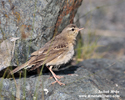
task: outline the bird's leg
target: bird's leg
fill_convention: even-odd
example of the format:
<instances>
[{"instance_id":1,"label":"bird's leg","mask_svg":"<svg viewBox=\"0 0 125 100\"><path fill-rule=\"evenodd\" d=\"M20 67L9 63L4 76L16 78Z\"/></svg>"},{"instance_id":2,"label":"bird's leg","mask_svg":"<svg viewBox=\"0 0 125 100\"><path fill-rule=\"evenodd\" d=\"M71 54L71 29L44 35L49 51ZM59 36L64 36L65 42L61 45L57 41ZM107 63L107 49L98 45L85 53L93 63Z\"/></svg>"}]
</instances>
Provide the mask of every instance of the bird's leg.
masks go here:
<instances>
[{"instance_id":1,"label":"bird's leg","mask_svg":"<svg viewBox=\"0 0 125 100\"><path fill-rule=\"evenodd\" d=\"M57 80L58 79L64 78L64 76L61 76L57 75L52 71L54 75L54 76L50 77L50 79L54 77L55 76L56 76ZM51 65L49 69L48 65L47 67L50 71L50 68L52 70L53 65L52 67Z\"/></svg>"},{"instance_id":2,"label":"bird's leg","mask_svg":"<svg viewBox=\"0 0 125 100\"><path fill-rule=\"evenodd\" d=\"M56 77L58 79L64 78L65 77L61 76L56 75L53 71L53 73ZM54 78L52 77L54 76L50 77L50 79Z\"/></svg>"},{"instance_id":3,"label":"bird's leg","mask_svg":"<svg viewBox=\"0 0 125 100\"><path fill-rule=\"evenodd\" d=\"M51 84L55 84L56 82L60 85L65 85L65 84L60 82L57 78L61 78L55 74L52 70L52 68L53 66L48 67L50 68L46 67L49 69L56 81Z\"/></svg>"}]
</instances>

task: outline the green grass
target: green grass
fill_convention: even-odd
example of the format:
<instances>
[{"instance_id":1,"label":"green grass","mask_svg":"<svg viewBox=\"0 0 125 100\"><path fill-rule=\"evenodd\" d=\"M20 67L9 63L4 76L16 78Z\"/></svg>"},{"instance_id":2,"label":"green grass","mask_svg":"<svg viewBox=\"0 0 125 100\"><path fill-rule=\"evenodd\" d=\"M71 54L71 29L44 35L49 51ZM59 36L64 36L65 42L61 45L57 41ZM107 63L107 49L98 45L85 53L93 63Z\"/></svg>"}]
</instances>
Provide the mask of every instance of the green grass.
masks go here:
<instances>
[{"instance_id":1,"label":"green grass","mask_svg":"<svg viewBox=\"0 0 125 100\"><path fill-rule=\"evenodd\" d=\"M99 46L97 43L98 37L96 37L95 33L93 33L89 32L85 37L86 37L84 40L84 42L82 38L79 38L78 41L76 49L76 57L75 55L77 62L82 61L86 59L96 58L100 58L100 56L96 55L95 51ZM93 39L94 37L94 41Z\"/></svg>"}]
</instances>

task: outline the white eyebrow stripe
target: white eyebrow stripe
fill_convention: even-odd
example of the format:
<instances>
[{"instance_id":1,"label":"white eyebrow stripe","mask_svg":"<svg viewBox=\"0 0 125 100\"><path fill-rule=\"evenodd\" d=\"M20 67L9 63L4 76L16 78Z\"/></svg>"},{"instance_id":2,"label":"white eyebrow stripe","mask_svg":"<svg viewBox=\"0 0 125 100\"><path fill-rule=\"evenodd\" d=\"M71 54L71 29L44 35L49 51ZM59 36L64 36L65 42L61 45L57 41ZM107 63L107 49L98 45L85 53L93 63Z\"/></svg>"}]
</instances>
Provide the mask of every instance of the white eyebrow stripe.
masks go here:
<instances>
[{"instance_id":1,"label":"white eyebrow stripe","mask_svg":"<svg viewBox=\"0 0 125 100\"><path fill-rule=\"evenodd\" d=\"M76 28L73 27L71 28L67 28L67 30L71 30Z\"/></svg>"}]
</instances>

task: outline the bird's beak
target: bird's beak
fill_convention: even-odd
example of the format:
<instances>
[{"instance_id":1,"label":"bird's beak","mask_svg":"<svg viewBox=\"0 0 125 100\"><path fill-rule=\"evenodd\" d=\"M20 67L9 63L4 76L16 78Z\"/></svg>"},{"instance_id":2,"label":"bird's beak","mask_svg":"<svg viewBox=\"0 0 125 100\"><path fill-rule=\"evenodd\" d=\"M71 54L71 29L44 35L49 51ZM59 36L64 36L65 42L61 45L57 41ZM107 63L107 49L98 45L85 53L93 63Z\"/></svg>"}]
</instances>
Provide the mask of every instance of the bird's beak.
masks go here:
<instances>
[{"instance_id":1,"label":"bird's beak","mask_svg":"<svg viewBox=\"0 0 125 100\"><path fill-rule=\"evenodd\" d=\"M78 32L84 29L85 28L80 28L76 29L76 32Z\"/></svg>"},{"instance_id":2,"label":"bird's beak","mask_svg":"<svg viewBox=\"0 0 125 100\"><path fill-rule=\"evenodd\" d=\"M79 28L78 31L80 31L84 29L85 28Z\"/></svg>"}]
</instances>

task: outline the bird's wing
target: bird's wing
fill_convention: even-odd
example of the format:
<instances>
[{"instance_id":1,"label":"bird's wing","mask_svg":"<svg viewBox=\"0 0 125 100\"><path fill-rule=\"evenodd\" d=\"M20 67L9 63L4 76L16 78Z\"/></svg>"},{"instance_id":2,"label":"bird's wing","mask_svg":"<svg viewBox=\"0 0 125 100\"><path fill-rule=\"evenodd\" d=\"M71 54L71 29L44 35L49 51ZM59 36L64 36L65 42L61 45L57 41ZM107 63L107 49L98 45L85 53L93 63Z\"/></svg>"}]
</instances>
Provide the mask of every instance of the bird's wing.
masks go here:
<instances>
[{"instance_id":1,"label":"bird's wing","mask_svg":"<svg viewBox=\"0 0 125 100\"><path fill-rule=\"evenodd\" d=\"M47 55L45 54L43 54L39 56L33 61L29 64L31 64L35 65L29 70L34 70L40 66L46 64L46 63L51 61L59 56L65 52L67 50L62 50L64 49L60 50L57 51L55 49L54 51L50 51Z\"/></svg>"},{"instance_id":2,"label":"bird's wing","mask_svg":"<svg viewBox=\"0 0 125 100\"><path fill-rule=\"evenodd\" d=\"M11 74L15 73L20 70L28 66L31 66L29 68L33 66L31 65L34 65L34 69L40 66L41 65L45 64L50 61L54 59L62 54L67 50L68 50L67 44L64 40L63 44L62 42L55 43L56 41L57 40L53 41L51 42L53 43L48 43L43 47L39 50L34 52L33 54L32 52L32 55L29 61L28 61L20 66L19 66L12 71L11 70Z\"/></svg>"},{"instance_id":3,"label":"bird's wing","mask_svg":"<svg viewBox=\"0 0 125 100\"><path fill-rule=\"evenodd\" d=\"M48 50L49 47L53 45L57 37L53 38L55 39L52 39L48 42L41 48L38 50L32 53L31 56L35 56L39 55Z\"/></svg>"},{"instance_id":4,"label":"bird's wing","mask_svg":"<svg viewBox=\"0 0 125 100\"><path fill-rule=\"evenodd\" d=\"M59 46L63 46L66 45L66 44L65 40L66 42L65 38L62 37L60 33L58 36L57 34L57 36L53 38L44 45L43 47L36 51L31 54L31 56L35 56L45 53L47 50L48 52L48 49L54 48ZM63 42L64 43L61 42L62 40ZM57 44L57 42L58 42L58 43ZM63 44L64 44L65 45L63 45Z\"/></svg>"},{"instance_id":5,"label":"bird's wing","mask_svg":"<svg viewBox=\"0 0 125 100\"><path fill-rule=\"evenodd\" d=\"M61 55L68 50L67 44L62 43L64 44L61 43L57 45L51 47L51 46L47 48L43 51L42 52L41 54L37 55L36 54L36 59L35 59L29 64L34 65L38 63L41 63L41 65L46 64L48 62L49 62L57 57Z\"/></svg>"}]
</instances>

